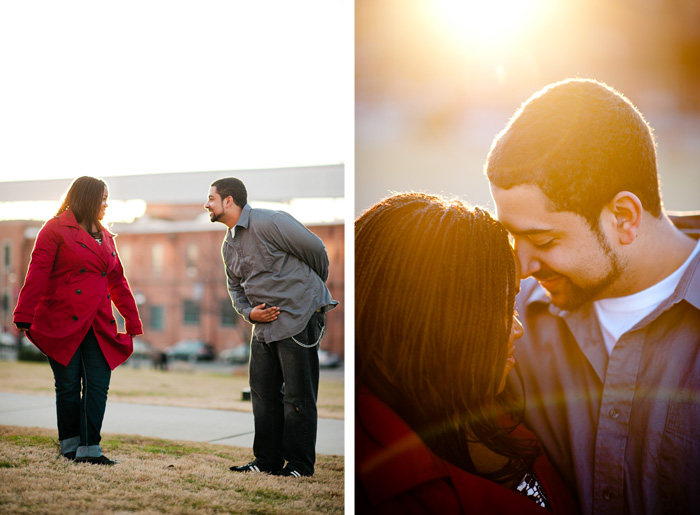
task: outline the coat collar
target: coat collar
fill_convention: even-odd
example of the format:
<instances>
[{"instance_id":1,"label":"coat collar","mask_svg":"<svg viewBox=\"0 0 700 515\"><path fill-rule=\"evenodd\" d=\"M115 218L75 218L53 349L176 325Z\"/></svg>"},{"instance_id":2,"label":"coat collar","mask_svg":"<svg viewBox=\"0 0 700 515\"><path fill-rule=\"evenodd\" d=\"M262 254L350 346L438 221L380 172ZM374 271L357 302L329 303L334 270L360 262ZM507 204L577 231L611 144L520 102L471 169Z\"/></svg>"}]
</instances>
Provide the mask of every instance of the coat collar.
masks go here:
<instances>
[{"instance_id":1,"label":"coat collar","mask_svg":"<svg viewBox=\"0 0 700 515\"><path fill-rule=\"evenodd\" d=\"M81 226L77 222L73 213L68 209L57 216L59 225L72 228L75 241L79 244L93 252L106 264L109 260L107 253L112 251L113 246L106 243L114 237L112 233L103 227L102 230L102 245L98 244L96 240Z\"/></svg>"},{"instance_id":2,"label":"coat collar","mask_svg":"<svg viewBox=\"0 0 700 515\"><path fill-rule=\"evenodd\" d=\"M56 219L57 217L59 225L74 227L78 229L83 229L83 232L87 234L87 233L77 221L74 215L70 209L67 209L55 217ZM114 234L107 229L103 225L102 230L103 238L107 237L112 238L114 237Z\"/></svg>"}]
</instances>

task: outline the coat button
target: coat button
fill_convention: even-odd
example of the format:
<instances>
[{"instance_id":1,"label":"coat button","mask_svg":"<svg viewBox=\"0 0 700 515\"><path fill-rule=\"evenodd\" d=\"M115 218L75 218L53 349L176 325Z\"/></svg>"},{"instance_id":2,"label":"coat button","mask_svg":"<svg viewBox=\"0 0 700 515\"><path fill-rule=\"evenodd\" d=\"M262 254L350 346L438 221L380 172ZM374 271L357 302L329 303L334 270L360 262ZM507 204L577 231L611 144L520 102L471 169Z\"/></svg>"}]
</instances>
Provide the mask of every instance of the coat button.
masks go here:
<instances>
[{"instance_id":1,"label":"coat button","mask_svg":"<svg viewBox=\"0 0 700 515\"><path fill-rule=\"evenodd\" d=\"M80 294L83 292L79 289L77 289L76 292L76 294Z\"/></svg>"},{"instance_id":2,"label":"coat button","mask_svg":"<svg viewBox=\"0 0 700 515\"><path fill-rule=\"evenodd\" d=\"M75 322L76 320L77 322L78 318L77 316L73 316L72 318Z\"/></svg>"},{"instance_id":3,"label":"coat button","mask_svg":"<svg viewBox=\"0 0 700 515\"><path fill-rule=\"evenodd\" d=\"M85 270L84 268L80 270L80 273L85 273L86 272L86 268Z\"/></svg>"},{"instance_id":4,"label":"coat button","mask_svg":"<svg viewBox=\"0 0 700 515\"><path fill-rule=\"evenodd\" d=\"M108 297L106 298L111 299L111 294L108 294Z\"/></svg>"},{"instance_id":5,"label":"coat button","mask_svg":"<svg viewBox=\"0 0 700 515\"><path fill-rule=\"evenodd\" d=\"M112 255L112 256L116 256L116 254L113 250Z\"/></svg>"},{"instance_id":6,"label":"coat button","mask_svg":"<svg viewBox=\"0 0 700 515\"><path fill-rule=\"evenodd\" d=\"M106 275L106 272L102 272L101 275L103 277L107 276Z\"/></svg>"},{"instance_id":7,"label":"coat button","mask_svg":"<svg viewBox=\"0 0 700 515\"><path fill-rule=\"evenodd\" d=\"M115 321L113 318L111 321L110 319L110 324L114 324L115 322Z\"/></svg>"},{"instance_id":8,"label":"coat button","mask_svg":"<svg viewBox=\"0 0 700 515\"><path fill-rule=\"evenodd\" d=\"M84 248L86 248L86 245L83 243L81 243L81 246Z\"/></svg>"}]
</instances>

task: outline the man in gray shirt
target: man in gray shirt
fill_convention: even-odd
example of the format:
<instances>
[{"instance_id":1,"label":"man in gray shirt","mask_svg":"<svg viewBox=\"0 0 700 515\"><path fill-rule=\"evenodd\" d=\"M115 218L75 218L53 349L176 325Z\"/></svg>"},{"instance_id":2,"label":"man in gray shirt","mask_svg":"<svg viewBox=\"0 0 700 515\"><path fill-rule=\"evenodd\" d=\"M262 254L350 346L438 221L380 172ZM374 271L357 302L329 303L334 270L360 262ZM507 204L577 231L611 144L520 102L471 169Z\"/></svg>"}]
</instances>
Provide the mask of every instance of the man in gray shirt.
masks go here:
<instances>
[{"instance_id":1,"label":"man in gray shirt","mask_svg":"<svg viewBox=\"0 0 700 515\"><path fill-rule=\"evenodd\" d=\"M537 433L550 459L577 495L582 514L700 513L700 243L672 223L661 205L655 143L651 129L636 108L623 95L596 81L577 79L550 85L527 100L494 142L485 166L499 219L511 233L524 280L516 305L525 331L516 348L516 358L521 368L527 404L526 423Z\"/></svg>"},{"instance_id":2,"label":"man in gray shirt","mask_svg":"<svg viewBox=\"0 0 700 515\"><path fill-rule=\"evenodd\" d=\"M256 459L246 465L230 467L232 471L242 472L256 471L291 477L310 476L314 474L319 374L318 348L325 329L325 313L337 305L326 286L329 262L323 242L287 212L251 208L247 201L247 192L243 183L237 178L223 178L212 183L205 208L209 211L211 221L222 223L228 227L222 250L229 293L236 311L254 325L249 372L255 431L253 450Z\"/></svg>"}]
</instances>

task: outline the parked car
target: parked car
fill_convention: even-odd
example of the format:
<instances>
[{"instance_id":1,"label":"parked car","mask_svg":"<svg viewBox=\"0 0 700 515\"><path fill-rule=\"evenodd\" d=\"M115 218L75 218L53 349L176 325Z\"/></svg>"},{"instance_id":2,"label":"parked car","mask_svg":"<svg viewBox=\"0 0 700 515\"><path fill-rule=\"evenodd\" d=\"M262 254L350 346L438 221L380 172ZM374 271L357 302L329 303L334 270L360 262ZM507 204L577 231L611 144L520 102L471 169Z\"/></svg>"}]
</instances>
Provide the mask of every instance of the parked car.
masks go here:
<instances>
[{"instance_id":1,"label":"parked car","mask_svg":"<svg viewBox=\"0 0 700 515\"><path fill-rule=\"evenodd\" d=\"M341 363L341 359L339 355L326 351L320 348L318 352L319 358L319 366L322 368L335 368L339 367Z\"/></svg>"},{"instance_id":2,"label":"parked car","mask_svg":"<svg viewBox=\"0 0 700 515\"><path fill-rule=\"evenodd\" d=\"M137 337L133 339L133 353L128 359L126 363L131 366L137 368L145 365L147 366L154 362L154 351L151 345L143 339Z\"/></svg>"},{"instance_id":3,"label":"parked car","mask_svg":"<svg viewBox=\"0 0 700 515\"><path fill-rule=\"evenodd\" d=\"M135 358L147 360L151 360L153 357L153 349L151 345L147 342L139 338L133 338L133 352L131 358Z\"/></svg>"},{"instance_id":4,"label":"parked car","mask_svg":"<svg viewBox=\"0 0 700 515\"><path fill-rule=\"evenodd\" d=\"M16 339L15 335L9 332L0 332L0 347L7 348L16 348Z\"/></svg>"},{"instance_id":5,"label":"parked car","mask_svg":"<svg viewBox=\"0 0 700 515\"><path fill-rule=\"evenodd\" d=\"M183 340L178 342L165 350L168 361L176 360L197 361L211 360L215 359L215 352L212 346L200 340Z\"/></svg>"},{"instance_id":6,"label":"parked car","mask_svg":"<svg viewBox=\"0 0 700 515\"><path fill-rule=\"evenodd\" d=\"M45 355L28 339L26 335L21 336L21 341L18 356L19 361L46 361L47 359Z\"/></svg>"},{"instance_id":7,"label":"parked car","mask_svg":"<svg viewBox=\"0 0 700 515\"><path fill-rule=\"evenodd\" d=\"M246 364L249 362L250 354L250 345L247 343L241 343L235 347L223 350L219 354L219 359L227 363L238 364Z\"/></svg>"}]
</instances>

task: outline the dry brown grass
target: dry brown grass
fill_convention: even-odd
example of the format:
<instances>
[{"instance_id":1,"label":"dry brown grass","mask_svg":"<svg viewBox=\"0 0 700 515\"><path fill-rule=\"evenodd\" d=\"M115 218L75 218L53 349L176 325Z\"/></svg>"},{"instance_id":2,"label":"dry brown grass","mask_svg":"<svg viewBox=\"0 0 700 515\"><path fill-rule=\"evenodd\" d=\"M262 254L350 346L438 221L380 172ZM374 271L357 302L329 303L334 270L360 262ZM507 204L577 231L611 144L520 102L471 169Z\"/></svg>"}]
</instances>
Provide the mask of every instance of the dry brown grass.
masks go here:
<instances>
[{"instance_id":1,"label":"dry brown grass","mask_svg":"<svg viewBox=\"0 0 700 515\"><path fill-rule=\"evenodd\" d=\"M120 435L103 435L102 447L105 454L121 463L111 467L74 463L60 457L54 437L56 430L0 426L0 513L111 514L128 512L149 513L241 513L262 514L285 513L341 513L344 509L344 465L342 457L321 455L317 457L316 474L311 478L285 478L253 473L244 474L229 472L228 466L246 461L251 450L232 446L164 440Z\"/></svg>"},{"instance_id":2,"label":"dry brown grass","mask_svg":"<svg viewBox=\"0 0 700 515\"><path fill-rule=\"evenodd\" d=\"M148 368L132 368L128 366L120 366L113 372L109 392L109 401L199 408L222 409L240 411L252 411L250 402L241 400L241 390L248 386L247 371L243 369L235 373L220 373L199 371L184 363L178 363L168 372L159 371ZM46 363L0 361L0 391L31 394L54 395L53 378L50 366ZM330 379L322 377L319 389L318 410L319 417L340 419L344 418L344 381L340 379Z\"/></svg>"}]
</instances>

